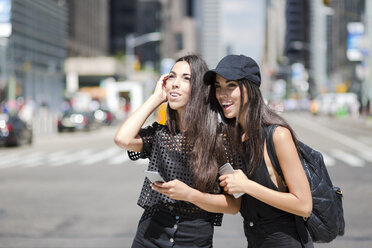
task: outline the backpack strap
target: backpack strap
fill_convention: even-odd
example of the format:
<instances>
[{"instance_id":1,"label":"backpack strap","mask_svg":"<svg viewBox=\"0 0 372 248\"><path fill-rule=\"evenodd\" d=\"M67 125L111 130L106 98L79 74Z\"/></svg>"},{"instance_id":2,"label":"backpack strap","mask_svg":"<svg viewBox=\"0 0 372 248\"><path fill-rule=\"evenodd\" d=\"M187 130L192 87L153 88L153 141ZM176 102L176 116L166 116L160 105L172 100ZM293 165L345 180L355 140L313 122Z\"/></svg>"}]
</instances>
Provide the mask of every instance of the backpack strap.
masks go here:
<instances>
[{"instance_id":1,"label":"backpack strap","mask_svg":"<svg viewBox=\"0 0 372 248\"><path fill-rule=\"evenodd\" d=\"M278 125L271 125L266 128L266 145L268 154L271 162L274 168L278 174L279 174L283 181L284 181L284 177L276 154L275 147L273 141L273 135L275 130Z\"/></svg>"},{"instance_id":2,"label":"backpack strap","mask_svg":"<svg viewBox=\"0 0 372 248\"><path fill-rule=\"evenodd\" d=\"M266 145L268 154L270 158L270 160L274 168L281 177L283 181L284 182L285 182L283 174L276 153L273 141L273 134L275 130L278 125L271 125L266 128ZM305 223L303 218L298 216L295 216L295 221L297 230L302 243L303 247L306 247L306 245L309 241L309 237L310 237L306 228Z\"/></svg>"}]
</instances>

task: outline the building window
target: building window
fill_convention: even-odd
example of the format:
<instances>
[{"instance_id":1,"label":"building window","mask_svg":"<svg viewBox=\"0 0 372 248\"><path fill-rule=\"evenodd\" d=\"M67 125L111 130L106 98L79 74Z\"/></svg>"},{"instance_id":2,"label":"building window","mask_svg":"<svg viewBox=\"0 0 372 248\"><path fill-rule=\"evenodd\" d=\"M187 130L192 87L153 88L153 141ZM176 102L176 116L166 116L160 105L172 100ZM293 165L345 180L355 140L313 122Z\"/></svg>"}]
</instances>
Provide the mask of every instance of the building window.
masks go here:
<instances>
[{"instance_id":1,"label":"building window","mask_svg":"<svg viewBox=\"0 0 372 248\"><path fill-rule=\"evenodd\" d=\"M182 50L183 48L183 37L182 33L177 33L176 36L176 46L177 50Z\"/></svg>"},{"instance_id":2,"label":"building window","mask_svg":"<svg viewBox=\"0 0 372 248\"><path fill-rule=\"evenodd\" d=\"M194 12L193 8L194 8L193 0L187 0L186 2L187 8L186 6L187 11L186 15L189 17L194 17Z\"/></svg>"}]
</instances>

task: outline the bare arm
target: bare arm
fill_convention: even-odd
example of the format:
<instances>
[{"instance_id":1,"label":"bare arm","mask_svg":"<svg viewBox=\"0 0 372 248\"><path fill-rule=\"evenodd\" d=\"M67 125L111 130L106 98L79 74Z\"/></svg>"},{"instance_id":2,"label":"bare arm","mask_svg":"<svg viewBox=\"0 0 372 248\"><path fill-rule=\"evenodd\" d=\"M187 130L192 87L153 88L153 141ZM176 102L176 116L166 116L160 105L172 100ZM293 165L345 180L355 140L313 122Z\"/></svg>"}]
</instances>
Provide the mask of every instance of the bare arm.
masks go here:
<instances>
[{"instance_id":1,"label":"bare arm","mask_svg":"<svg viewBox=\"0 0 372 248\"><path fill-rule=\"evenodd\" d=\"M207 211L215 213L223 213L236 214L240 209L241 202L241 198L236 199L231 196L223 194L212 194L201 192L197 190L176 179L165 183L159 183L151 184L152 189L164 194L173 199L187 201Z\"/></svg>"},{"instance_id":2,"label":"bare arm","mask_svg":"<svg viewBox=\"0 0 372 248\"><path fill-rule=\"evenodd\" d=\"M140 152L142 148L142 140L139 136L138 133L146 120L157 107L161 104L166 101L166 94L164 90L163 83L163 79L168 75L162 75L157 84L154 93L130 116L122 125L119 129L115 136L114 141L118 146L131 151Z\"/></svg>"},{"instance_id":3,"label":"bare arm","mask_svg":"<svg viewBox=\"0 0 372 248\"><path fill-rule=\"evenodd\" d=\"M277 127L274 133L273 140L277 155L289 192L281 192L270 189L251 180L249 180L243 172L239 170L234 174L220 176L221 184L228 193L233 193L244 192L267 204L287 212L300 216L307 217L311 214L312 208L312 199L309 184L305 173L302 166L294 143L290 132L288 129L281 127ZM267 152L265 150L265 156L267 156Z\"/></svg>"}]
</instances>

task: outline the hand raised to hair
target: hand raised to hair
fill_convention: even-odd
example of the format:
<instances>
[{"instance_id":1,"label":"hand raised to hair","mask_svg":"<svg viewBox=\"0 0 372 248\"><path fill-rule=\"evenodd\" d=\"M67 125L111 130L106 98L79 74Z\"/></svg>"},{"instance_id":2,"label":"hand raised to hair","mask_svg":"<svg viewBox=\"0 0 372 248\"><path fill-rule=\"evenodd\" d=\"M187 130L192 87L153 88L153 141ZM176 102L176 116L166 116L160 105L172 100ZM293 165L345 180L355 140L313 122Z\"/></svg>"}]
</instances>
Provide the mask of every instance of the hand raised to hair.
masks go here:
<instances>
[{"instance_id":1,"label":"hand raised to hair","mask_svg":"<svg viewBox=\"0 0 372 248\"><path fill-rule=\"evenodd\" d=\"M168 74L165 74L161 76L156 85L156 87L154 91L153 95L157 96L160 99L161 103L168 101L167 100L167 94L165 90L165 85L166 81L168 78Z\"/></svg>"}]
</instances>

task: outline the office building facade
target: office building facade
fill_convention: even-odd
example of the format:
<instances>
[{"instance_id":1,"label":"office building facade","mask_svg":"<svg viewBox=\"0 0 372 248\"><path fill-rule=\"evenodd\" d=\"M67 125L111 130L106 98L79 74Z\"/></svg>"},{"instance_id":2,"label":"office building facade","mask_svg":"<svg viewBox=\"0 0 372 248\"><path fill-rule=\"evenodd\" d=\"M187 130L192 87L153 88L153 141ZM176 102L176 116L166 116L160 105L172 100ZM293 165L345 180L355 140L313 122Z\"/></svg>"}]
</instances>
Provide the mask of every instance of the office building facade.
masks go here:
<instances>
[{"instance_id":1,"label":"office building facade","mask_svg":"<svg viewBox=\"0 0 372 248\"><path fill-rule=\"evenodd\" d=\"M69 57L73 57L80 56L84 57L101 56L107 55L109 51L109 1L93 0L67 0L67 5L69 13L69 19L68 17L69 25L67 48Z\"/></svg>"},{"instance_id":2,"label":"office building facade","mask_svg":"<svg viewBox=\"0 0 372 248\"><path fill-rule=\"evenodd\" d=\"M1 38L5 45L5 59L6 63L3 69L6 70L3 74L7 83L4 87L3 93L8 92L7 96L2 95L10 100L20 96L25 99L32 98L38 106L45 106L52 110L57 110L62 99L64 86L63 62L66 57L65 43L67 36L67 9L63 1L47 0L36 0L32 1L14 0L11 3L11 16L12 34L7 38Z\"/></svg>"}]
</instances>

